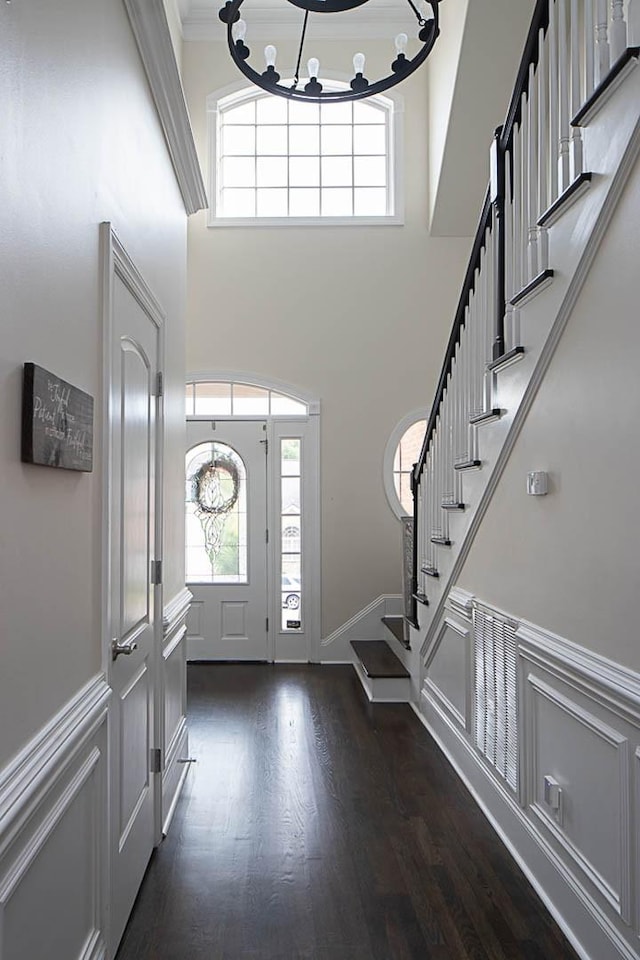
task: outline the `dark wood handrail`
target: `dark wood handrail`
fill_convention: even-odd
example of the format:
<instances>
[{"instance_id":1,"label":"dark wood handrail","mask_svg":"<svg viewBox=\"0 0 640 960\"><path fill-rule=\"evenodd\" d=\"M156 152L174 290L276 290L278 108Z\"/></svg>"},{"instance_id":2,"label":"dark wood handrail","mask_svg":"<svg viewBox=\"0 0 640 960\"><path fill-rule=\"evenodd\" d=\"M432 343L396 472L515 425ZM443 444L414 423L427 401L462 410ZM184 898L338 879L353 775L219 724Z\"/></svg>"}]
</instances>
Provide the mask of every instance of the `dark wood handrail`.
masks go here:
<instances>
[{"instance_id":1,"label":"dark wood handrail","mask_svg":"<svg viewBox=\"0 0 640 960\"><path fill-rule=\"evenodd\" d=\"M418 481L426 460L447 381L465 320L465 312L475 285L475 274L480 262L480 256L485 244L486 230L491 220L492 206L489 188L487 189L472 250L445 355L431 410L419 459L414 469L415 479Z\"/></svg>"},{"instance_id":2,"label":"dark wood handrail","mask_svg":"<svg viewBox=\"0 0 640 960\"><path fill-rule=\"evenodd\" d=\"M496 198L491 196L491 186L486 194L463 285L428 421L419 459L414 468L414 482L418 483L426 461L447 381L464 324L465 312L474 288L476 271L485 241L486 229L490 222ZM537 0L510 102L503 127L498 132L496 141L497 151L496 163L499 167L499 178L504 184L504 167L506 151L510 145L514 127L520 120L523 93L528 90L530 66L538 64L540 31L548 29L550 0ZM504 277L504 244L499 244L498 253L502 262L498 264L499 277ZM498 331L503 327L504 317L496 317ZM498 291L497 303L504 303L504 291ZM499 332L496 340L500 342Z\"/></svg>"}]
</instances>

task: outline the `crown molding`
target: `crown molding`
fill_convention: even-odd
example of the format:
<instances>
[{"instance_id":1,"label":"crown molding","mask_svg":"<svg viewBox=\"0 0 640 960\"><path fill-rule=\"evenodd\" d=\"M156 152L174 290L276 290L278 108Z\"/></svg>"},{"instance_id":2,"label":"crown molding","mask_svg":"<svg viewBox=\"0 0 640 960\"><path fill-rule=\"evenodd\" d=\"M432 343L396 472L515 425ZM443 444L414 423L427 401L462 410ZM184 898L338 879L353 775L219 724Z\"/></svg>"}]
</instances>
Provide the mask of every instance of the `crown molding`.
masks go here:
<instances>
[{"instance_id":1,"label":"crown molding","mask_svg":"<svg viewBox=\"0 0 640 960\"><path fill-rule=\"evenodd\" d=\"M204 182L197 154L190 121L175 56L164 6L162 0L123 0L147 76L187 214L190 215L208 206Z\"/></svg>"}]
</instances>

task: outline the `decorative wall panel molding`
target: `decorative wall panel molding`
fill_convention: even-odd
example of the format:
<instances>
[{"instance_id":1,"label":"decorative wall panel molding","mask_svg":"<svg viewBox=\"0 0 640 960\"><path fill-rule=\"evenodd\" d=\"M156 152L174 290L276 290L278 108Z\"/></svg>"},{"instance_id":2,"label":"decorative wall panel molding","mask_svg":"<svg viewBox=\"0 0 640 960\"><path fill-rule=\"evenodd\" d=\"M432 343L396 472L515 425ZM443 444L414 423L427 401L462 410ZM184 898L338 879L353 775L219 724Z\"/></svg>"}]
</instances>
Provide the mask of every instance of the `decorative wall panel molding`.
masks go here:
<instances>
[{"instance_id":1,"label":"decorative wall panel molding","mask_svg":"<svg viewBox=\"0 0 640 960\"><path fill-rule=\"evenodd\" d=\"M631 848L630 799L630 760L629 741L623 734L547 683L530 674L527 678L529 690L529 782L528 801L532 813L556 840L566 861L577 874L577 882L589 881L627 923L630 919L631 904L630 852ZM544 798L542 788L543 777L549 768L553 770L564 793L565 816L557 817ZM546 743L540 743L546 733Z\"/></svg>"},{"instance_id":2,"label":"decorative wall panel molding","mask_svg":"<svg viewBox=\"0 0 640 960\"><path fill-rule=\"evenodd\" d=\"M124 0L135 38L147 76L187 214L192 214L208 206L206 191L193 136L191 125L164 7L162 0Z\"/></svg>"},{"instance_id":3,"label":"decorative wall panel molding","mask_svg":"<svg viewBox=\"0 0 640 960\"><path fill-rule=\"evenodd\" d=\"M476 747L477 698L465 728L449 671L452 643L466 632L471 649L469 605L464 595L454 593L453 615L442 615L424 665L425 673L419 713L502 836L581 955L592 960L637 960L640 928L640 675L527 621L520 621L472 597L474 633L479 619L499 618L509 625L514 647L518 731L516 761L520 774L519 795L505 788ZM478 670L459 661L460 682L477 692L479 682L487 683ZM489 682L491 716L505 711L503 684Z\"/></svg>"},{"instance_id":4,"label":"decorative wall panel molding","mask_svg":"<svg viewBox=\"0 0 640 960\"><path fill-rule=\"evenodd\" d=\"M102 960L106 954L107 833L106 828L106 722L110 690L101 674L82 688L0 774L0 960L49 956L52 942L56 944L56 956L78 960Z\"/></svg>"},{"instance_id":5,"label":"decorative wall panel molding","mask_svg":"<svg viewBox=\"0 0 640 960\"><path fill-rule=\"evenodd\" d=\"M77 751L105 719L111 691L103 675L98 675L83 687L18 754L0 773L0 856L31 814L34 808L71 761Z\"/></svg>"},{"instance_id":6,"label":"decorative wall panel molding","mask_svg":"<svg viewBox=\"0 0 640 960\"><path fill-rule=\"evenodd\" d=\"M189 767L188 761L189 747L186 714L186 666L187 618L191 609L192 593L185 587L163 609L163 631L162 674L164 709L162 719L162 831L167 834Z\"/></svg>"},{"instance_id":7,"label":"decorative wall panel molding","mask_svg":"<svg viewBox=\"0 0 640 960\"><path fill-rule=\"evenodd\" d=\"M187 616L192 599L192 595L188 588L186 587L181 591L164 606L163 613L163 632L166 637L175 630L180 627Z\"/></svg>"},{"instance_id":8,"label":"decorative wall panel molding","mask_svg":"<svg viewBox=\"0 0 640 960\"><path fill-rule=\"evenodd\" d=\"M470 731L472 712L472 685L471 640L470 629L445 616L425 666L425 686L461 728Z\"/></svg>"},{"instance_id":9,"label":"decorative wall panel molding","mask_svg":"<svg viewBox=\"0 0 640 960\"><path fill-rule=\"evenodd\" d=\"M446 599L445 607L462 618L471 620L474 596L470 593L456 586L454 586L450 591Z\"/></svg>"}]
</instances>

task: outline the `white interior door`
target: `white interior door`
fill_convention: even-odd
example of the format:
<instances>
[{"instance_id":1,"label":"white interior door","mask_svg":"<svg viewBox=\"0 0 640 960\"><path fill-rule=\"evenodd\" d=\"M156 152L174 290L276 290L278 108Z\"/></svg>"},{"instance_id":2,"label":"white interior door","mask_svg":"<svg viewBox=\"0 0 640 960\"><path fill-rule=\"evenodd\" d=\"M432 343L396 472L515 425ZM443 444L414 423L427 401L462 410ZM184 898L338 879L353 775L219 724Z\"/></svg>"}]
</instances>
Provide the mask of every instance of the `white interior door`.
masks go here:
<instances>
[{"instance_id":1,"label":"white interior door","mask_svg":"<svg viewBox=\"0 0 640 960\"><path fill-rule=\"evenodd\" d=\"M110 782L111 908L110 941L112 954L121 937L155 843L155 784L150 762L153 740L156 661L155 622L155 588L152 583L152 565L155 558L156 488L156 387L160 353L160 329L150 310L143 305L141 281L123 252L112 267L109 396L109 587L108 622L110 681L113 692L110 714Z\"/></svg>"},{"instance_id":2,"label":"white interior door","mask_svg":"<svg viewBox=\"0 0 640 960\"><path fill-rule=\"evenodd\" d=\"M186 489L186 579L194 598L189 615L188 658L192 660L268 660L267 543L267 425L265 421L223 421L191 421L187 423Z\"/></svg>"}]
</instances>

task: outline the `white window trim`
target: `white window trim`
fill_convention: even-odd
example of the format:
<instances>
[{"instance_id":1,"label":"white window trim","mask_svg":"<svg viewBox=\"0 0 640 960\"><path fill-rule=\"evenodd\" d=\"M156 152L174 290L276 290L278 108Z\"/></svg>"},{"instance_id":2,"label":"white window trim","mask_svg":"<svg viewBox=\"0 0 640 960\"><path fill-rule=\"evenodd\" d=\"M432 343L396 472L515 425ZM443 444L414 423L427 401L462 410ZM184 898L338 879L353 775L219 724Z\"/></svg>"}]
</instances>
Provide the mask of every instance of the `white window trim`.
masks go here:
<instances>
[{"instance_id":1,"label":"white window trim","mask_svg":"<svg viewBox=\"0 0 640 960\"><path fill-rule=\"evenodd\" d=\"M389 122L387 126L387 152L390 170L389 185L393 214L383 216L319 217L220 217L215 214L217 198L217 146L219 123L219 101L234 99L237 104L256 97L256 87L239 81L208 94L206 102L207 118L207 143L208 147L207 174L209 205L207 212L207 226L212 228L225 227L292 227L323 226L327 227L344 226L404 226L404 100L401 94L386 94L375 99L389 103ZM345 75L323 70L325 78L346 84L349 80ZM292 69L287 72L293 76Z\"/></svg>"},{"instance_id":2,"label":"white window trim","mask_svg":"<svg viewBox=\"0 0 640 960\"><path fill-rule=\"evenodd\" d=\"M417 408L407 414L400 420L392 431L386 445L383 457L383 484L388 503L395 516L400 520L407 515L396 492L394 480L394 460L397 447L405 431L416 422L420 420L428 420L428 412L423 408Z\"/></svg>"}]
</instances>

